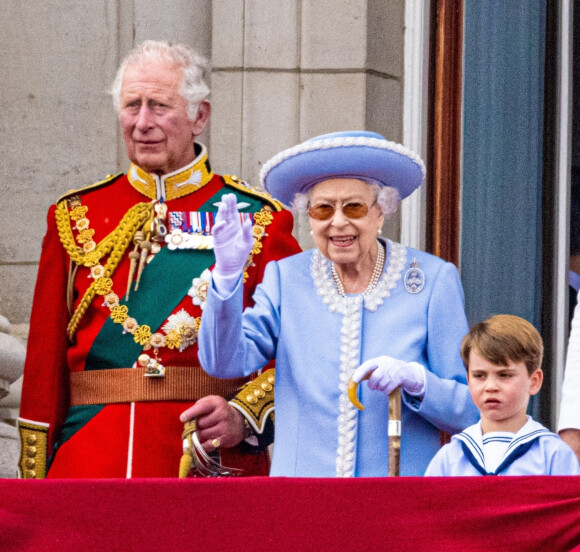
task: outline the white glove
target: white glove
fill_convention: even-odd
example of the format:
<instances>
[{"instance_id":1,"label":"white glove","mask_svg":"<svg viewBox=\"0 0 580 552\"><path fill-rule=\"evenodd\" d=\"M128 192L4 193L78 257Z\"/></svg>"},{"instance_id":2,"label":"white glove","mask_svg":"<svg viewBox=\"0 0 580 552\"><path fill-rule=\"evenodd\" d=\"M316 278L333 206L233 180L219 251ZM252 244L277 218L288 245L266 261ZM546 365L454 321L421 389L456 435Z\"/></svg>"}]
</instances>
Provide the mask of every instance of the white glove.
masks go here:
<instances>
[{"instance_id":1,"label":"white glove","mask_svg":"<svg viewBox=\"0 0 580 552\"><path fill-rule=\"evenodd\" d=\"M400 386L411 395L418 396L424 395L426 378L425 368L417 362L406 362L387 356L381 356L366 361L355 370L352 379L355 383L360 383L368 373L372 371L367 385L371 389L380 391L387 395L396 388Z\"/></svg>"},{"instance_id":2,"label":"white glove","mask_svg":"<svg viewBox=\"0 0 580 552\"><path fill-rule=\"evenodd\" d=\"M243 271L247 258L253 246L252 224L250 220L246 220L242 226L237 207L237 200L235 194L224 194L222 198L216 217L216 222L212 230L214 245L214 252L216 260L213 276L214 283L221 294L231 293Z\"/></svg>"}]
</instances>

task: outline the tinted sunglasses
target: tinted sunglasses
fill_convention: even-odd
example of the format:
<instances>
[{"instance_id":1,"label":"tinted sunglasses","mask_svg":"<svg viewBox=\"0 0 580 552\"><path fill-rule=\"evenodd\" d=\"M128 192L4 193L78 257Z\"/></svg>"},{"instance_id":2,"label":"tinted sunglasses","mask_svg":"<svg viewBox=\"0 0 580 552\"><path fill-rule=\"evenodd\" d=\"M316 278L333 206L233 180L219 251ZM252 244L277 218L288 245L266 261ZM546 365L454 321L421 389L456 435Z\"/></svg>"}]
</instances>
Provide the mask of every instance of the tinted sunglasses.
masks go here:
<instances>
[{"instance_id":1,"label":"tinted sunglasses","mask_svg":"<svg viewBox=\"0 0 580 552\"><path fill-rule=\"evenodd\" d=\"M342 205L340 209L346 218L353 219L359 219L364 217L368 214L369 208L366 203L354 202L350 202ZM317 220L328 220L333 217L336 211L336 207L333 205L323 203L311 206L308 209L309 216ZM377 202L375 201L371 207Z\"/></svg>"}]
</instances>

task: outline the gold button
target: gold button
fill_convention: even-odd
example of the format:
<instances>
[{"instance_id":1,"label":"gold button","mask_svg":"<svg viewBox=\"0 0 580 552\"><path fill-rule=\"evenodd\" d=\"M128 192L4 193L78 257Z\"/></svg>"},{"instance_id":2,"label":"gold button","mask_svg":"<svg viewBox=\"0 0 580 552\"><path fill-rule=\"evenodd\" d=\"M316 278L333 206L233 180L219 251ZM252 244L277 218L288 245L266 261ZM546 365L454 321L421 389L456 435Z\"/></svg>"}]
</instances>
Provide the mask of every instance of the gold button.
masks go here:
<instances>
[{"instance_id":1,"label":"gold button","mask_svg":"<svg viewBox=\"0 0 580 552\"><path fill-rule=\"evenodd\" d=\"M33 470L27 470L26 473L26 477L29 478L36 478L36 472Z\"/></svg>"},{"instance_id":2,"label":"gold button","mask_svg":"<svg viewBox=\"0 0 580 552\"><path fill-rule=\"evenodd\" d=\"M31 458L28 458L26 461L26 467L29 468L34 468L36 463L35 459Z\"/></svg>"},{"instance_id":3,"label":"gold button","mask_svg":"<svg viewBox=\"0 0 580 552\"><path fill-rule=\"evenodd\" d=\"M273 388L271 384L265 382L261 384L262 389L267 392L270 392L272 389Z\"/></svg>"},{"instance_id":4,"label":"gold button","mask_svg":"<svg viewBox=\"0 0 580 552\"><path fill-rule=\"evenodd\" d=\"M28 445L34 445L37 441L37 437L35 434L31 434L27 436L26 440Z\"/></svg>"},{"instance_id":5,"label":"gold button","mask_svg":"<svg viewBox=\"0 0 580 552\"><path fill-rule=\"evenodd\" d=\"M37 452L37 451L36 447L32 446L28 446L30 447L27 447L27 454L29 457L33 457L36 456Z\"/></svg>"},{"instance_id":6,"label":"gold button","mask_svg":"<svg viewBox=\"0 0 580 552\"><path fill-rule=\"evenodd\" d=\"M254 391L254 395L259 398L263 398L265 396L265 392L261 389L255 389Z\"/></svg>"},{"instance_id":7,"label":"gold button","mask_svg":"<svg viewBox=\"0 0 580 552\"><path fill-rule=\"evenodd\" d=\"M275 379L275 377L271 375L271 376L268 377L268 382L273 385L274 385Z\"/></svg>"},{"instance_id":8,"label":"gold button","mask_svg":"<svg viewBox=\"0 0 580 552\"><path fill-rule=\"evenodd\" d=\"M255 404L258 402L258 398L254 395L253 394L247 396L246 399L250 404Z\"/></svg>"}]
</instances>

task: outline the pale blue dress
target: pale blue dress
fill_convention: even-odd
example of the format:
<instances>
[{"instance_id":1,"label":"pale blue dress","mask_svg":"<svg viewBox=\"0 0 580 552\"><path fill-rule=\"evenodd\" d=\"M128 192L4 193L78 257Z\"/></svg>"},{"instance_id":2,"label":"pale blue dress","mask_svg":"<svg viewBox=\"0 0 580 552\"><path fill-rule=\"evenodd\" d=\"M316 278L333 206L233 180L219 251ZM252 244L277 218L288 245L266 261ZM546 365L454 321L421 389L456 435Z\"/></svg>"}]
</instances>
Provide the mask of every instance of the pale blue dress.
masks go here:
<instances>
[{"instance_id":1,"label":"pale blue dress","mask_svg":"<svg viewBox=\"0 0 580 552\"><path fill-rule=\"evenodd\" d=\"M369 390L364 381L359 387L359 396L366 409L360 412L348 401L347 384L353 371L365 360L382 355L418 362L427 368L425 396L422 401L403 392L401 475L422 475L440 446L440 430L455 433L476 422L478 414L469 395L460 354L460 343L468 328L464 312L463 292L456 266L433 256L387 240L387 255L383 276L369 295L339 295L332 279L329 261L314 249L268 264L262 281L254 294L255 306L242 312L241 278L230 297L219 297L213 284L209 290L199 335L199 357L204 369L213 376L228 378L251 374L274 358L276 363L275 406L275 440L271 476L386 476L388 472L388 399L383 393ZM414 260L425 277L416 281L417 271L408 272Z\"/></svg>"}]
</instances>

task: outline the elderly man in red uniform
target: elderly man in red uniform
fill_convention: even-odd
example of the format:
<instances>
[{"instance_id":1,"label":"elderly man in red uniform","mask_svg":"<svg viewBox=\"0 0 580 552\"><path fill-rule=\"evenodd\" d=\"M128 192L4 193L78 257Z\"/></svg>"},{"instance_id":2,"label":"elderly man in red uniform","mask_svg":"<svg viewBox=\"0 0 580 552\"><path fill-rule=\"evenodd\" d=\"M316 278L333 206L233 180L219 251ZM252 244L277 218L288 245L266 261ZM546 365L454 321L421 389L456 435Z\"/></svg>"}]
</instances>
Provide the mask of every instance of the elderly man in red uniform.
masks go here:
<instances>
[{"instance_id":1,"label":"elderly man in red uniform","mask_svg":"<svg viewBox=\"0 0 580 552\"><path fill-rule=\"evenodd\" d=\"M205 60L184 46L148 41L130 53L121 66L112 89L131 166L127 173L110 177L91 186L65 194L49 211L32 311L19 422L21 445L19 472L25 478L60 477L177 477L183 450L180 414L195 402L198 446L224 465L243 469L243 475L267 474L268 459L249 444L264 429L273 401L273 375L264 373L262 380L217 380L206 376L199 366L196 341L213 261L211 228L222 194L235 192L242 217L251 219L254 227L254 245L245 269L245 302L249 302L268 262L300 251L291 233L292 217L276 200L231 176L213 174L205 147L196 141L210 118L209 91L203 79Z\"/></svg>"}]
</instances>

